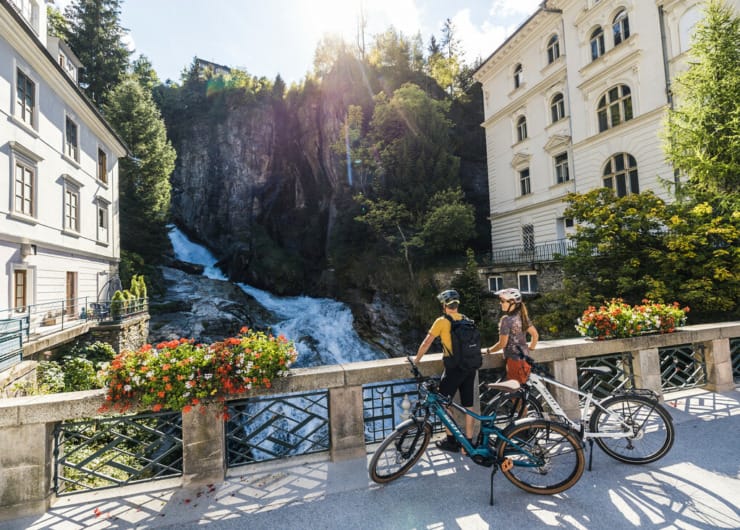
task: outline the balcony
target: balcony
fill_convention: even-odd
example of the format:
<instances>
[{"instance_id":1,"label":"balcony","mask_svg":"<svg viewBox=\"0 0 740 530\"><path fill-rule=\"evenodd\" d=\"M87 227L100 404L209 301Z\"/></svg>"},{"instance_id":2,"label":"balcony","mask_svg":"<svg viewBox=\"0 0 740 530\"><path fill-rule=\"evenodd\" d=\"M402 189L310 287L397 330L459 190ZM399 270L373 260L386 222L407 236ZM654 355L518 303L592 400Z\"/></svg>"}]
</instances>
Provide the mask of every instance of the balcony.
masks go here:
<instances>
[{"instance_id":1,"label":"balcony","mask_svg":"<svg viewBox=\"0 0 740 530\"><path fill-rule=\"evenodd\" d=\"M561 239L553 241L545 242L531 246L517 246L498 249L493 251L491 255L491 264L495 265L506 264L529 264L539 262L545 262L558 261L564 256L568 254L569 250L575 246L574 242L568 239Z\"/></svg>"}]
</instances>

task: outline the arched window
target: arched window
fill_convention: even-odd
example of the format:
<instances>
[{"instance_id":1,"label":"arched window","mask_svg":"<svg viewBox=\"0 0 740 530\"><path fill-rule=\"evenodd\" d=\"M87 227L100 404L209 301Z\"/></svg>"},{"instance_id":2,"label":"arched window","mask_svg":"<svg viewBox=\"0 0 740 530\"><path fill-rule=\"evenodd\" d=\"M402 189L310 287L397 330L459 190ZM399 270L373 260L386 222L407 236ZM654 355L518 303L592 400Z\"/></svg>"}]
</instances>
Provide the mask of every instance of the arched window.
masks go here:
<instances>
[{"instance_id":1,"label":"arched window","mask_svg":"<svg viewBox=\"0 0 740 530\"><path fill-rule=\"evenodd\" d=\"M592 61L603 55L605 52L605 47L604 34L602 28L598 26L592 33L590 39L591 55Z\"/></svg>"},{"instance_id":2,"label":"arched window","mask_svg":"<svg viewBox=\"0 0 740 530\"><path fill-rule=\"evenodd\" d=\"M601 132L618 125L633 118L633 111L630 88L625 85L618 85L608 90L599 101L597 111L599 130Z\"/></svg>"},{"instance_id":3,"label":"arched window","mask_svg":"<svg viewBox=\"0 0 740 530\"><path fill-rule=\"evenodd\" d=\"M517 64L514 70L514 86L515 88L519 88L523 80L523 69L521 64Z\"/></svg>"},{"instance_id":4,"label":"arched window","mask_svg":"<svg viewBox=\"0 0 740 530\"><path fill-rule=\"evenodd\" d=\"M552 98L550 102L551 118L552 122L554 123L565 117L564 102L564 98L562 93L556 93Z\"/></svg>"},{"instance_id":5,"label":"arched window","mask_svg":"<svg viewBox=\"0 0 740 530\"><path fill-rule=\"evenodd\" d=\"M560 57L559 41L557 33L550 37L547 47L548 64L550 64Z\"/></svg>"},{"instance_id":6,"label":"arched window","mask_svg":"<svg viewBox=\"0 0 740 530\"><path fill-rule=\"evenodd\" d=\"M612 25L614 42L614 46L618 45L630 36L629 21L627 11L623 9L615 16Z\"/></svg>"},{"instance_id":7,"label":"arched window","mask_svg":"<svg viewBox=\"0 0 740 530\"><path fill-rule=\"evenodd\" d=\"M517 120L517 137L518 141L522 141L527 138L527 130L526 117L522 116Z\"/></svg>"},{"instance_id":8,"label":"arched window","mask_svg":"<svg viewBox=\"0 0 740 530\"><path fill-rule=\"evenodd\" d=\"M603 175L603 186L614 190L618 197L623 197L629 194L635 194L639 193L639 188L637 164L635 158L631 155L627 153L619 153L610 158L604 168Z\"/></svg>"}]
</instances>

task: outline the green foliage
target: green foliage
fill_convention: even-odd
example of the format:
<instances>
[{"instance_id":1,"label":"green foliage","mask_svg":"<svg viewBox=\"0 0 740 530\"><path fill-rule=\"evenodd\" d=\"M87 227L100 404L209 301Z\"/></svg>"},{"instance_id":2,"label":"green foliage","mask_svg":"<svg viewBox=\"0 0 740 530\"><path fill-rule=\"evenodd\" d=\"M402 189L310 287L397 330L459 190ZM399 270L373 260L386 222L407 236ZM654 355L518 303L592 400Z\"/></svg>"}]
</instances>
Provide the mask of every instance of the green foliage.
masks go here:
<instances>
[{"instance_id":1,"label":"green foliage","mask_svg":"<svg viewBox=\"0 0 740 530\"><path fill-rule=\"evenodd\" d=\"M569 194L568 199L569 205L564 213L565 217L573 218L578 225L573 239L577 245L564 260L564 272L573 280L576 289L597 290L594 294L604 298L623 298L631 303L636 303L646 297L661 300L666 288L666 279L660 276L660 261L665 252L665 238L664 229L667 218L665 203L651 192L632 194L618 199L609 188L599 188L584 194Z\"/></svg>"},{"instance_id":2,"label":"green foliage","mask_svg":"<svg viewBox=\"0 0 740 530\"><path fill-rule=\"evenodd\" d=\"M680 308L678 303L668 304L653 303L647 299L640 305L631 306L620 299L612 299L599 307L589 306L578 320L576 328L582 336L599 339L598 340L638 336L642 334L653 332L667 333L674 332L676 327L686 324L686 315L689 311L688 307Z\"/></svg>"},{"instance_id":3,"label":"green foliage","mask_svg":"<svg viewBox=\"0 0 740 530\"><path fill-rule=\"evenodd\" d=\"M119 163L121 221L120 226L122 248L141 255L145 261L155 263L162 260L162 247L168 248L165 224L169 208L171 187L169 178L174 169L176 152L167 138L164 123L150 93L133 79L127 79L111 92L105 110L106 116L132 151L133 157L122 158Z\"/></svg>"},{"instance_id":4,"label":"green foliage","mask_svg":"<svg viewBox=\"0 0 740 530\"><path fill-rule=\"evenodd\" d=\"M41 394L46 394L63 392L65 387L64 376L64 371L59 363L55 361L42 361L38 364L36 373L37 385L37 392Z\"/></svg>"},{"instance_id":5,"label":"green foliage","mask_svg":"<svg viewBox=\"0 0 740 530\"><path fill-rule=\"evenodd\" d=\"M454 156L451 135L452 123L446 116L450 103L433 99L416 85L407 83L393 93L390 99L382 92L375 97L375 106L365 143L365 153L363 160L373 173L375 194L380 198L397 202L404 205L416 219L424 212L430 198L438 191L459 186L459 158Z\"/></svg>"},{"instance_id":6,"label":"green foliage","mask_svg":"<svg viewBox=\"0 0 740 530\"><path fill-rule=\"evenodd\" d=\"M147 92L152 93L155 87L161 83L157 75L150 60L141 53L138 58L131 63L131 71L132 75L137 81Z\"/></svg>"},{"instance_id":7,"label":"green foliage","mask_svg":"<svg viewBox=\"0 0 740 530\"><path fill-rule=\"evenodd\" d=\"M47 16L47 31L49 35L59 38L64 39L68 29L68 24L66 19L62 13L53 5L47 4L46 8Z\"/></svg>"},{"instance_id":8,"label":"green foliage","mask_svg":"<svg viewBox=\"0 0 740 530\"><path fill-rule=\"evenodd\" d=\"M478 265L473 250L468 248L466 252L466 265L462 272L454 277L452 284L453 288L457 290L461 298L461 306L460 310L467 316L479 322L483 320L482 297L482 285L478 273Z\"/></svg>"},{"instance_id":9,"label":"green foliage","mask_svg":"<svg viewBox=\"0 0 740 530\"><path fill-rule=\"evenodd\" d=\"M449 253L455 254L461 252L465 246L475 235L475 214L472 206L463 201L463 195L461 190L448 189L437 193L430 199L427 212L423 217L421 230L414 238L413 242L415 246L422 247L427 254L433 255Z\"/></svg>"},{"instance_id":10,"label":"green foliage","mask_svg":"<svg viewBox=\"0 0 740 530\"><path fill-rule=\"evenodd\" d=\"M108 93L118 85L126 74L130 53L123 41L125 31L120 25L121 0L74 0L65 10L65 16L68 22L64 38L85 67L80 73L80 83L91 100L101 106L107 99Z\"/></svg>"},{"instance_id":11,"label":"green foliage","mask_svg":"<svg viewBox=\"0 0 740 530\"><path fill-rule=\"evenodd\" d=\"M665 134L665 148L668 158L675 168L688 176L689 195L700 201L707 200L706 193L725 203L724 209L737 211L740 206L740 104L740 18L727 2L712 0L707 3L704 17L694 29L688 70L677 76L674 85L678 103L676 109L669 111Z\"/></svg>"},{"instance_id":12,"label":"green foliage","mask_svg":"<svg viewBox=\"0 0 740 530\"><path fill-rule=\"evenodd\" d=\"M63 361L64 379L64 392L88 390L100 387L96 377L96 371L93 362L83 357L66 357Z\"/></svg>"}]
</instances>

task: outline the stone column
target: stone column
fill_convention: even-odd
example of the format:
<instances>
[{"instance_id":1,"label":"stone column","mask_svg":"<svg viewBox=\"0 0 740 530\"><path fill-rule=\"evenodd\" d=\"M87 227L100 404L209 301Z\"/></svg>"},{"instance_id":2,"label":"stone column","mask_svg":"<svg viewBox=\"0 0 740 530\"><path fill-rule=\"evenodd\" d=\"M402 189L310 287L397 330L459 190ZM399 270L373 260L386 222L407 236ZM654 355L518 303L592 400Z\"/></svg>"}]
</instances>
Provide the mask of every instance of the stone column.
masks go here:
<instances>
[{"instance_id":1,"label":"stone column","mask_svg":"<svg viewBox=\"0 0 740 530\"><path fill-rule=\"evenodd\" d=\"M716 392L725 392L734 390L735 386L733 374L733 369L731 355L730 342L728 338L723 338L710 341L703 343L707 374L707 389Z\"/></svg>"},{"instance_id":2,"label":"stone column","mask_svg":"<svg viewBox=\"0 0 740 530\"><path fill-rule=\"evenodd\" d=\"M571 358L563 360L550 362L554 379L562 383L573 387L578 388L578 376L576 358ZM549 389L568 417L572 419L580 419L580 413L579 396L573 392L568 391L557 387L551 386Z\"/></svg>"},{"instance_id":3,"label":"stone column","mask_svg":"<svg viewBox=\"0 0 740 530\"><path fill-rule=\"evenodd\" d=\"M205 406L205 412L198 406L194 407L188 412L183 412L182 416L183 442L183 486L215 483L224 481L226 468L225 463L225 428L223 416L223 403L210 403Z\"/></svg>"},{"instance_id":4,"label":"stone column","mask_svg":"<svg viewBox=\"0 0 740 530\"><path fill-rule=\"evenodd\" d=\"M663 401L663 396L661 374L659 354L658 348L652 348L633 352L633 369L635 377L635 386L638 388L648 389L656 392L660 401Z\"/></svg>"},{"instance_id":5,"label":"stone column","mask_svg":"<svg viewBox=\"0 0 740 530\"><path fill-rule=\"evenodd\" d=\"M53 423L36 423L16 426L8 426L0 428L0 487L0 521L44 513L50 507L52 496L51 486L52 466Z\"/></svg>"},{"instance_id":6,"label":"stone column","mask_svg":"<svg viewBox=\"0 0 740 530\"><path fill-rule=\"evenodd\" d=\"M366 456L364 428L363 399L362 386L351 386L349 387L338 387L329 389L329 401L330 451L332 461L339 461Z\"/></svg>"}]
</instances>

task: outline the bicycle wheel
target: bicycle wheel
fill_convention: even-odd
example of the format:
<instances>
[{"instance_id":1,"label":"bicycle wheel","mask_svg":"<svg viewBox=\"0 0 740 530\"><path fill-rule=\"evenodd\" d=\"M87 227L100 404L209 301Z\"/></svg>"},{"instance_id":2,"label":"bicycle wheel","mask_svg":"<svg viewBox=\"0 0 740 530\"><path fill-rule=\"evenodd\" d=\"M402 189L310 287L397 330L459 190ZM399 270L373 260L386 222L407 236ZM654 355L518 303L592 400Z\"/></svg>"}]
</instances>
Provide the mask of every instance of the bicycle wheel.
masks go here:
<instances>
[{"instance_id":1,"label":"bicycle wheel","mask_svg":"<svg viewBox=\"0 0 740 530\"><path fill-rule=\"evenodd\" d=\"M654 399L635 395L622 395L606 399L601 405L604 409L597 407L590 418L589 428L592 433L606 434L610 433L621 434L632 431L632 436L616 438L595 438L596 442L606 454L623 463L642 464L658 460L668 452L674 443L675 432L670 414Z\"/></svg>"},{"instance_id":2,"label":"bicycle wheel","mask_svg":"<svg viewBox=\"0 0 740 530\"><path fill-rule=\"evenodd\" d=\"M369 466L370 478L377 483L387 483L398 478L407 472L419 459L426 449L432 434L432 426L427 422L420 423L412 419L401 424L387 437L383 440L371 459Z\"/></svg>"},{"instance_id":3,"label":"bicycle wheel","mask_svg":"<svg viewBox=\"0 0 740 530\"><path fill-rule=\"evenodd\" d=\"M585 459L581 443L576 433L567 427L542 419L530 419L511 425L502 434L513 443L502 441L498 448L498 458L502 462L501 469L508 480L524 491L537 494L555 494L566 490L574 485L582 475L585 467ZM510 460L513 466L506 465L505 460Z\"/></svg>"},{"instance_id":4,"label":"bicycle wheel","mask_svg":"<svg viewBox=\"0 0 740 530\"><path fill-rule=\"evenodd\" d=\"M532 395L528 395L524 400L519 392L511 393L502 393L498 395L484 408L483 415L486 416L496 415L495 426L502 430L515 421L524 417L531 418L541 418L543 415L543 410L541 405Z\"/></svg>"}]
</instances>

